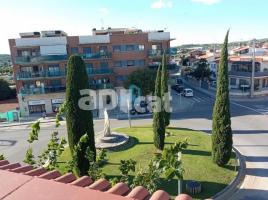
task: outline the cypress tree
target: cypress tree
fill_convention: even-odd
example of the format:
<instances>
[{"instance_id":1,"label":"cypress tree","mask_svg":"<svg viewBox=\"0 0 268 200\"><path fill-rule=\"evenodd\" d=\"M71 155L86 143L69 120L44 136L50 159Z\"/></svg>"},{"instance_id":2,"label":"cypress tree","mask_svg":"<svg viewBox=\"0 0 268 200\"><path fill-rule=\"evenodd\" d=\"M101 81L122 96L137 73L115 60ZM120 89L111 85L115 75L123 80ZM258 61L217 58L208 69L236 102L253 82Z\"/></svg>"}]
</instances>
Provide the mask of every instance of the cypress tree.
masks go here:
<instances>
[{"instance_id":1,"label":"cypress tree","mask_svg":"<svg viewBox=\"0 0 268 200\"><path fill-rule=\"evenodd\" d=\"M89 89L89 82L84 62L81 57L76 55L72 55L68 61L68 66L66 82L66 117L68 137L69 146L71 151L72 155L74 155L75 146L77 145L81 137L85 134L87 134L89 139L88 144L90 150L96 154L94 135L93 119L92 112L87 110L83 110L79 107L78 102L81 97L80 90ZM87 162L82 154L78 159L80 159L79 163Z\"/></svg>"},{"instance_id":2,"label":"cypress tree","mask_svg":"<svg viewBox=\"0 0 268 200\"><path fill-rule=\"evenodd\" d=\"M165 127L164 114L162 108L162 104L161 100L159 103L157 100L157 106L158 108L154 110L153 119L153 124L154 140L154 144L157 149L163 150L164 146L165 134ZM154 95L160 100L162 95L161 88L161 64L158 68L157 75L155 83L155 91Z\"/></svg>"},{"instance_id":3,"label":"cypress tree","mask_svg":"<svg viewBox=\"0 0 268 200\"><path fill-rule=\"evenodd\" d=\"M168 90L168 73L166 61L166 56L165 51L162 58L162 62L161 79L161 89L163 105L163 111L165 126L166 128L170 123L170 113L168 109L170 108L170 104Z\"/></svg>"},{"instance_id":4,"label":"cypress tree","mask_svg":"<svg viewBox=\"0 0 268 200\"><path fill-rule=\"evenodd\" d=\"M220 166L222 166L228 163L230 159L232 150L232 134L230 114L229 105L230 104L229 100L229 96L228 65L228 43L229 29L225 38L221 53L221 58L220 63L218 69L217 84L217 88L216 99L213 111L212 137L212 154L213 162Z\"/></svg>"}]
</instances>

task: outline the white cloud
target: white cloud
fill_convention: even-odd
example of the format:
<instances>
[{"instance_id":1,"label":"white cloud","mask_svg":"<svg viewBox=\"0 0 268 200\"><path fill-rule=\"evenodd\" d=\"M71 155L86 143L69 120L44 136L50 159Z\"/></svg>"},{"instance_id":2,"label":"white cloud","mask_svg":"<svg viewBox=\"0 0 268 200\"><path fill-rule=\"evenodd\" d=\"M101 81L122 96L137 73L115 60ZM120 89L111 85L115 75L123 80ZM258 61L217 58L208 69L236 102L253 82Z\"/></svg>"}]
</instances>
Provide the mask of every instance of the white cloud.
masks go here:
<instances>
[{"instance_id":1,"label":"white cloud","mask_svg":"<svg viewBox=\"0 0 268 200\"><path fill-rule=\"evenodd\" d=\"M156 1L151 4L151 8L156 9L168 8L172 8L173 6L172 1L164 0L158 0Z\"/></svg>"},{"instance_id":2,"label":"white cloud","mask_svg":"<svg viewBox=\"0 0 268 200\"><path fill-rule=\"evenodd\" d=\"M98 11L101 16L107 16L109 14L109 10L107 8L103 7L104 8L99 8L99 10Z\"/></svg>"},{"instance_id":3,"label":"white cloud","mask_svg":"<svg viewBox=\"0 0 268 200\"><path fill-rule=\"evenodd\" d=\"M222 0L192 0L192 2L202 3L207 5L211 5L219 2Z\"/></svg>"}]
</instances>

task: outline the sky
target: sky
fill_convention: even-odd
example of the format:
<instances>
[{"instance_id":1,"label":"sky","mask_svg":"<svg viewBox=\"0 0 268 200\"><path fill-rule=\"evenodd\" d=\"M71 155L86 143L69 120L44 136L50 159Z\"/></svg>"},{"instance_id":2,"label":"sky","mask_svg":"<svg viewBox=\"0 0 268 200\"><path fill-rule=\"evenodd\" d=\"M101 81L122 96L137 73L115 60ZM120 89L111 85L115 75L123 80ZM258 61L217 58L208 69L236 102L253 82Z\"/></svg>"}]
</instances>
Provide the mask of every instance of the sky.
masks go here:
<instances>
[{"instance_id":1,"label":"sky","mask_svg":"<svg viewBox=\"0 0 268 200\"><path fill-rule=\"evenodd\" d=\"M9 53L8 38L18 38L20 32L27 32L47 30L62 30L68 33L68 35L91 35L93 28L109 27L120 28L124 27L129 28L135 27L145 30L165 30L171 32L171 37L175 39L171 44L173 46L182 44L197 43L221 43L227 30L230 28L230 41L241 41L256 38L268 38L268 11L268 0L0 0L0 17L1 21L0 40L0 53Z\"/></svg>"}]
</instances>

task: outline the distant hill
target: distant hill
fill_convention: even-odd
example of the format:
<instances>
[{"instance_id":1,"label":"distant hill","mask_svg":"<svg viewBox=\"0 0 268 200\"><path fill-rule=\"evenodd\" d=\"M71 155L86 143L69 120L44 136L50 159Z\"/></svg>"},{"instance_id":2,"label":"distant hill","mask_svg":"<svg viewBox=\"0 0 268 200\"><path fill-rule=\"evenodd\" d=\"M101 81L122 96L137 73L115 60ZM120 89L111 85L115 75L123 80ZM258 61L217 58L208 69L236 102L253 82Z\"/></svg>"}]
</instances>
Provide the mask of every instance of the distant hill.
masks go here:
<instances>
[{"instance_id":1,"label":"distant hill","mask_svg":"<svg viewBox=\"0 0 268 200\"><path fill-rule=\"evenodd\" d=\"M7 67L12 65L11 60L11 59L10 55L6 54L0 54L0 67Z\"/></svg>"},{"instance_id":2,"label":"distant hill","mask_svg":"<svg viewBox=\"0 0 268 200\"><path fill-rule=\"evenodd\" d=\"M221 45L223 44L216 43L214 44L187 44L179 46L177 47L183 49L192 48L201 47L206 50L207 49L212 49L216 48L217 49L221 48ZM229 47L232 47L243 46L247 45L251 42L249 41L237 41L233 42L229 42ZM259 39L258 38L257 43L263 43L268 42L268 38L263 38L265 39Z\"/></svg>"}]
</instances>

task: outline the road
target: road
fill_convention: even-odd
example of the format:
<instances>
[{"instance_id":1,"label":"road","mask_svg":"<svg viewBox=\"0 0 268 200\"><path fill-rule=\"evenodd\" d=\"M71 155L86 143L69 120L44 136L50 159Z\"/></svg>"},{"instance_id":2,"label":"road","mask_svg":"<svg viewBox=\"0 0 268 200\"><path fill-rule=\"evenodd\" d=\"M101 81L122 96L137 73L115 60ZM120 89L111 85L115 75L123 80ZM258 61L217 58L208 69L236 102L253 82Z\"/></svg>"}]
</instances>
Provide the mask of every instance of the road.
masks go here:
<instances>
[{"instance_id":1,"label":"road","mask_svg":"<svg viewBox=\"0 0 268 200\"><path fill-rule=\"evenodd\" d=\"M232 199L238 200L255 199L257 200L268 199L268 101L257 101L256 102L250 101L240 102L232 101L230 106L231 110L234 145L246 158L246 178L241 188L238 193L235 193ZM211 131L212 108L213 110L214 99L204 94L194 91L194 98L186 98L178 96L177 94L173 92L172 106L173 110L172 115L171 126L176 126L209 132ZM3 153L11 161L18 162L23 160L26 150L28 147L27 139L30 128L26 126L17 127L0 128L0 153ZM33 144L33 148L36 155L46 146L50 133L55 130L53 122L46 124L42 124L39 140ZM128 120L117 120L111 119L111 128L124 127L128 126ZM135 126L147 124L151 123L152 119L137 119L132 121L132 125ZM94 122L95 132L101 131L103 127L103 120L97 120ZM58 129L61 136L66 136L66 128L64 124Z\"/></svg>"}]
</instances>

